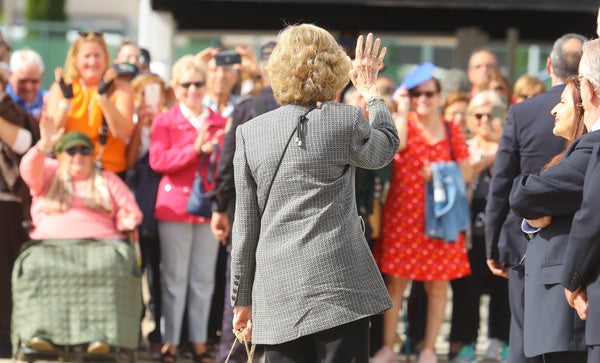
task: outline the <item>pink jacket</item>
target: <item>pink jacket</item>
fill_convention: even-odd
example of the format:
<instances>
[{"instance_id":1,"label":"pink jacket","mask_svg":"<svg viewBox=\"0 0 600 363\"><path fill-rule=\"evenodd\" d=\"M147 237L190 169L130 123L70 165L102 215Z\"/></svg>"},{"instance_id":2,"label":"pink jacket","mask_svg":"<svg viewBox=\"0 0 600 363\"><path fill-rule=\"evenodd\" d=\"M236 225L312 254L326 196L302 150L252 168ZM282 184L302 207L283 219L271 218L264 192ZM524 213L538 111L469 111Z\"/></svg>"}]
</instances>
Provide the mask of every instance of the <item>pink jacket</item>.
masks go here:
<instances>
[{"instance_id":1,"label":"pink jacket","mask_svg":"<svg viewBox=\"0 0 600 363\"><path fill-rule=\"evenodd\" d=\"M187 201L189 197L192 184L201 159L194 149L194 143L197 137L198 133L194 126L183 116L178 103L169 110L156 116L151 128L151 138L149 154L150 167L157 172L163 174L158 188L155 212L156 219L165 221L191 223L208 223L210 219L200 217L187 213L186 208ZM213 135L219 130L225 128L227 120L210 109L210 114L205 121L208 125L209 135ZM205 178L208 173L208 163L200 166L200 171ZM222 136L218 144L222 144Z\"/></svg>"},{"instance_id":2,"label":"pink jacket","mask_svg":"<svg viewBox=\"0 0 600 363\"><path fill-rule=\"evenodd\" d=\"M130 229L123 226L123 219L134 220L137 226L142 220L142 213L137 204L133 195L128 187L115 173L108 171L102 173L113 201L113 213L105 213L93 210L85 206L82 198L78 197L78 190L85 188L86 180L73 180L74 195L69 209L63 213L55 213L49 214L44 211L44 199L58 168L58 160L48 157L34 145L24 156L20 165L21 176L29 187L33 198L31 212L34 228L30 233L31 239L76 238L118 239L124 238L120 230Z\"/></svg>"}]
</instances>

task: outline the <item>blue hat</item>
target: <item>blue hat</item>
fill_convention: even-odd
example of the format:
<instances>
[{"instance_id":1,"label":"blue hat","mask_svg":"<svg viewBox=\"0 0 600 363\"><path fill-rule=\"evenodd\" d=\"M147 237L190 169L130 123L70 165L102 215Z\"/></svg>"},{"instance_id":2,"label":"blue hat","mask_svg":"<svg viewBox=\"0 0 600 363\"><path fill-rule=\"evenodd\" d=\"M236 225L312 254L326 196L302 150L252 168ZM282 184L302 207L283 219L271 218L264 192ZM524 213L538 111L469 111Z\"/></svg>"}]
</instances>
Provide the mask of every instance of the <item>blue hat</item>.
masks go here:
<instances>
[{"instance_id":1,"label":"blue hat","mask_svg":"<svg viewBox=\"0 0 600 363\"><path fill-rule=\"evenodd\" d=\"M409 90L416 87L434 77L435 66L432 62L427 62L421 64L405 77L401 85L402 86Z\"/></svg>"}]
</instances>

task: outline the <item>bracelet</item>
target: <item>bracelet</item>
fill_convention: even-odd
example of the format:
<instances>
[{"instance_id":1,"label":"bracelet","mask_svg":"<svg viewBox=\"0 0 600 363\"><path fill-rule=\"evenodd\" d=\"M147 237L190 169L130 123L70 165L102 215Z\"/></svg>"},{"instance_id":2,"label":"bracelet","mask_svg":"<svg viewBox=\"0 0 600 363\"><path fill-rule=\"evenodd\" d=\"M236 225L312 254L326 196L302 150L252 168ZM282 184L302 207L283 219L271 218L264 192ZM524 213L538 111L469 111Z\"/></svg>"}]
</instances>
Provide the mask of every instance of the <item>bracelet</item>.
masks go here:
<instances>
[{"instance_id":1,"label":"bracelet","mask_svg":"<svg viewBox=\"0 0 600 363\"><path fill-rule=\"evenodd\" d=\"M371 106L375 104L377 102L381 102L385 103L385 101L384 97L380 96L375 96L371 98L367 101L367 106Z\"/></svg>"}]
</instances>

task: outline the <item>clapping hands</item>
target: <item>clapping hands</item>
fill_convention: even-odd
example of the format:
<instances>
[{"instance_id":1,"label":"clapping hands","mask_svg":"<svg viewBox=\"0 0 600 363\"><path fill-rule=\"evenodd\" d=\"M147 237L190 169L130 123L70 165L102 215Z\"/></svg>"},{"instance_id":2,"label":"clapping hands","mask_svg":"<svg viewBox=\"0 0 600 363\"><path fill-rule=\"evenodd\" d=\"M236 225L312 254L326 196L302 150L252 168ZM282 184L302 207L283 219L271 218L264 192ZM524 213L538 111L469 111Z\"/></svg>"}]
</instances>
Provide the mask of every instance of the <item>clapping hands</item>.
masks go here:
<instances>
[{"instance_id":1,"label":"clapping hands","mask_svg":"<svg viewBox=\"0 0 600 363\"><path fill-rule=\"evenodd\" d=\"M215 146L219 144L219 140L224 134L224 129L217 130L211 138L207 125L199 132L194 144L197 155L202 153L207 154L211 154L215 150Z\"/></svg>"}]
</instances>

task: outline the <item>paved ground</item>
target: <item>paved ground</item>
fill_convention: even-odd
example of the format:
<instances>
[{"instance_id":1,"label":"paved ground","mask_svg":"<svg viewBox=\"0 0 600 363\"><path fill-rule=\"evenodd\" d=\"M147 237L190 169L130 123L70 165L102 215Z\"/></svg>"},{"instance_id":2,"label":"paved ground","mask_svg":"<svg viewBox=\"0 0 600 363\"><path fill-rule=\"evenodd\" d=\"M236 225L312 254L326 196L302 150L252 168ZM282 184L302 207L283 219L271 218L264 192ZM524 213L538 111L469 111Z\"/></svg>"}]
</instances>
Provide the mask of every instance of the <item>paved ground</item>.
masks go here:
<instances>
[{"instance_id":1,"label":"paved ground","mask_svg":"<svg viewBox=\"0 0 600 363\"><path fill-rule=\"evenodd\" d=\"M481 323L479 338L476 349L477 356L480 363L494 363L498 360L484 360L483 355L488 345L487 334L487 327L485 323L487 322L487 311L488 297L484 295L480 309L482 325ZM448 348L447 336L449 335L450 326L449 319L451 308L451 296L449 295L449 303L447 307L446 319L443 324L436 345L436 351L438 355L439 363L444 363L448 362L447 358ZM138 363L157 363L157 360L151 360L149 353L145 350L141 350L136 353ZM408 356L399 352L397 362L416 362L418 358L414 355ZM177 363L193 363L191 358L179 356ZM142 332L148 332L153 326L147 321L142 324ZM399 335L403 337L404 328L402 322L398 326ZM13 359L0 359L0 363L13 363ZM128 363L127 357L122 356L119 362ZM261 363L261 360L255 360L255 363ZM399 351L400 346L394 347ZM16 362L22 363L17 360Z\"/></svg>"}]
</instances>

